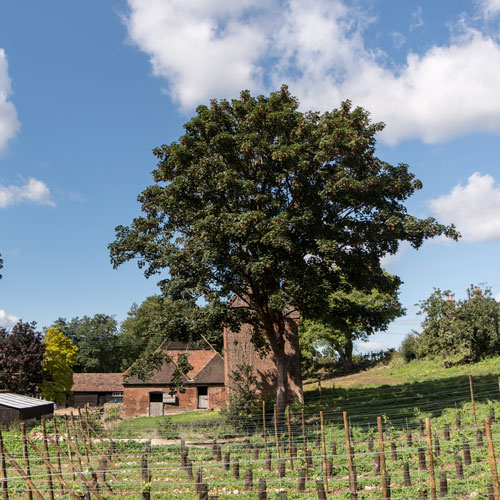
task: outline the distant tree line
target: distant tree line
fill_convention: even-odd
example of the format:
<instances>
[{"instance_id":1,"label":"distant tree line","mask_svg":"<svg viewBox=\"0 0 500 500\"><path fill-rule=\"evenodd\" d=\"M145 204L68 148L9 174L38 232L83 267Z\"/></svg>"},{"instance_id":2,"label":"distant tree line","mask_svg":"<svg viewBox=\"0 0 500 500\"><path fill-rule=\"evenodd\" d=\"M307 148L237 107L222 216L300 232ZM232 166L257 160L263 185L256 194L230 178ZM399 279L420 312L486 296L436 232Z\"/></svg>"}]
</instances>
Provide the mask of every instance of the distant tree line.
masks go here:
<instances>
[{"instance_id":1,"label":"distant tree line","mask_svg":"<svg viewBox=\"0 0 500 500\"><path fill-rule=\"evenodd\" d=\"M421 332L413 332L408 335L403 342L400 351L406 361L436 355L445 357L448 364L476 362L485 357L500 354L499 315L499 305L491 295L491 291L487 289L483 292L480 288L471 286L467 291L467 298L462 300L455 300L451 291L447 290L434 289L433 293L427 299L420 302L420 314L424 316Z\"/></svg>"}]
</instances>

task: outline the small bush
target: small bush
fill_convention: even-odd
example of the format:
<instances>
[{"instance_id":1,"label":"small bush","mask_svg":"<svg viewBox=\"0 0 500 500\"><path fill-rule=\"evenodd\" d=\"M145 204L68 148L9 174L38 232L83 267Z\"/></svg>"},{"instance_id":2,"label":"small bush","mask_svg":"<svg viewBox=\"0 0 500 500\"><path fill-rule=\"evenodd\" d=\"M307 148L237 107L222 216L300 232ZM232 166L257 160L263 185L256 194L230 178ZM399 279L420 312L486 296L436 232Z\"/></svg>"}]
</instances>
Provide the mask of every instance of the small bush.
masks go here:
<instances>
[{"instance_id":1,"label":"small bush","mask_svg":"<svg viewBox=\"0 0 500 500\"><path fill-rule=\"evenodd\" d=\"M250 365L244 364L239 366L233 372L230 377L232 381L229 394L229 404L226 410L222 410L227 423L231 425L236 429L243 431L255 424L253 421L257 411L257 397L255 390L256 378Z\"/></svg>"},{"instance_id":2,"label":"small bush","mask_svg":"<svg viewBox=\"0 0 500 500\"><path fill-rule=\"evenodd\" d=\"M403 341L400 347L399 351L406 363L418 358L418 346L419 338L417 333L413 332L407 335Z\"/></svg>"}]
</instances>

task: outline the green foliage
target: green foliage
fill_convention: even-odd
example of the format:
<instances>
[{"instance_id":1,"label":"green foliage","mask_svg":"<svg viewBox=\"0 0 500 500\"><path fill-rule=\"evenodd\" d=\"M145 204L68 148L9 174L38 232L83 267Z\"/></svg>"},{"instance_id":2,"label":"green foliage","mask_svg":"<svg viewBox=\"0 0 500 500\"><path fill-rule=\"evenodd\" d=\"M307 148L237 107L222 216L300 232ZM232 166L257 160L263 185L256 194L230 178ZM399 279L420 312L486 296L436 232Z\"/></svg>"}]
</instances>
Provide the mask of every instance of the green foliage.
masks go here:
<instances>
[{"instance_id":1,"label":"green foliage","mask_svg":"<svg viewBox=\"0 0 500 500\"><path fill-rule=\"evenodd\" d=\"M56 328L60 331L77 346L78 350L77 359L74 369L77 373L87 372L102 373L117 372L121 371L121 364L122 355L119 344L117 324L116 320L111 316L104 314L97 314L92 317L85 316L72 318L69 322L64 318L59 318L53 323L52 327Z\"/></svg>"},{"instance_id":2,"label":"green foliage","mask_svg":"<svg viewBox=\"0 0 500 500\"><path fill-rule=\"evenodd\" d=\"M375 157L375 137L384 125L371 123L368 112L345 101L340 108L323 114L298 111L299 101L284 87L268 96L253 97L247 90L241 93L240 99L211 101L210 106L199 106L195 117L185 124L185 134L176 141L153 150L159 164L153 173L154 183L138 196L144 216L136 218L129 227L117 226L115 241L109 245L113 267L135 258L147 277L162 273L160 284L163 296L178 304L173 318L166 320L164 334L175 336L179 334L172 326L199 336L208 325L210 332L226 325L237 331L243 322L253 326L255 344L273 351L278 367L277 401L280 407L284 401L287 370L284 343L290 311L294 309L311 318L318 317L328 306L329 298L343 279L356 289L388 291L388 283L380 264L380 257L397 252L401 239L418 248L428 238L442 234L455 239L459 237L453 226L442 226L432 218L420 219L408 214L405 201L422 186L404 164L393 166ZM154 349L150 348L139 363L153 368ZM245 302L240 307L230 307L230 300L235 294ZM190 313L186 318L177 313L183 308Z\"/></svg>"},{"instance_id":3,"label":"green foliage","mask_svg":"<svg viewBox=\"0 0 500 500\"><path fill-rule=\"evenodd\" d=\"M42 362L44 355L41 333L36 330L36 322L24 323L20 320L15 324L10 332L6 329L0 326L0 388L4 388L11 392L22 394L31 394L36 392L42 380Z\"/></svg>"},{"instance_id":4,"label":"green foliage","mask_svg":"<svg viewBox=\"0 0 500 500\"><path fill-rule=\"evenodd\" d=\"M315 357L322 357L322 351L328 354L333 351L342 364L344 371L348 373L353 370L353 349L355 341L365 341L373 332L386 330L390 322L404 313L404 309L398 299L398 288L401 280L385 272L385 285L389 291L383 292L375 288L369 291L353 289L347 282L343 282L337 291L330 295L328 307L323 313L320 320L303 319L299 327L299 335L302 357L307 365L312 366Z\"/></svg>"},{"instance_id":5,"label":"green foliage","mask_svg":"<svg viewBox=\"0 0 500 500\"><path fill-rule=\"evenodd\" d=\"M252 427L257 411L257 396L255 390L256 378L254 374L253 369L250 365L244 364L237 367L230 376L231 380L228 406L224 413L227 423L239 430L245 430Z\"/></svg>"},{"instance_id":6,"label":"green foliage","mask_svg":"<svg viewBox=\"0 0 500 500\"><path fill-rule=\"evenodd\" d=\"M417 332L412 332L407 335L401 344L399 350L405 362L409 362L415 359L417 359L419 351L419 337Z\"/></svg>"},{"instance_id":7,"label":"green foliage","mask_svg":"<svg viewBox=\"0 0 500 500\"><path fill-rule=\"evenodd\" d=\"M456 301L451 298L451 292L435 289L429 298L420 302L420 314L426 315L422 323L423 331L418 337L418 347L417 356L436 355L442 355L456 362L474 362L486 356L498 353L500 349L500 338L498 325L499 319L499 309L497 303L488 289L483 293L478 287L471 287L468 291L468 299Z\"/></svg>"},{"instance_id":8,"label":"green foliage","mask_svg":"<svg viewBox=\"0 0 500 500\"><path fill-rule=\"evenodd\" d=\"M43 374L43 380L40 387L42 397L54 401L59 404L64 404L66 400L66 396L71 394L71 388L73 384L73 367L76 362L78 349L71 340L66 337L56 328L50 328L46 331L43 343L44 347Z\"/></svg>"}]
</instances>

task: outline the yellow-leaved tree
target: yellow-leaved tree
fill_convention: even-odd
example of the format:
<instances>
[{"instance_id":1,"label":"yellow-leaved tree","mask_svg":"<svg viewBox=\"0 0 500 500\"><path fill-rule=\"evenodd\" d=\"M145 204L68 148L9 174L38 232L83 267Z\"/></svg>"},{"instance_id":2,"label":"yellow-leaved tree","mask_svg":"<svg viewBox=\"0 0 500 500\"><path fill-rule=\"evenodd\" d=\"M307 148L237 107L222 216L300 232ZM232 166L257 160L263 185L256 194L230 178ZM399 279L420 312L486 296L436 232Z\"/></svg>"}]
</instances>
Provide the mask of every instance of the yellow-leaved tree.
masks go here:
<instances>
[{"instance_id":1,"label":"yellow-leaved tree","mask_svg":"<svg viewBox=\"0 0 500 500\"><path fill-rule=\"evenodd\" d=\"M71 340L64 336L64 334L56 328L49 328L45 334L45 338L43 342L44 347L43 374L43 380L41 384L41 394L44 398L54 401L58 404L64 404L66 400L66 396L71 394L71 388L73 384L73 367L76 362L78 349Z\"/></svg>"}]
</instances>

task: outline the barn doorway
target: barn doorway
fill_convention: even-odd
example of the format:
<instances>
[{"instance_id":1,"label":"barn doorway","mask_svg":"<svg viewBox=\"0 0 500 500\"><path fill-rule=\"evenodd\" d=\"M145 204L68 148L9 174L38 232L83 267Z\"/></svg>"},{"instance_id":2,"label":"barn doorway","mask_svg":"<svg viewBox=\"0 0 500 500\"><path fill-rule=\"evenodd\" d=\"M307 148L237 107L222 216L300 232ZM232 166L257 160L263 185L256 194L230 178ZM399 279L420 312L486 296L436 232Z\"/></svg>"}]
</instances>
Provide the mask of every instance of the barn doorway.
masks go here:
<instances>
[{"instance_id":1,"label":"barn doorway","mask_svg":"<svg viewBox=\"0 0 500 500\"><path fill-rule=\"evenodd\" d=\"M163 392L149 392L149 416L163 416Z\"/></svg>"},{"instance_id":2,"label":"barn doorway","mask_svg":"<svg viewBox=\"0 0 500 500\"><path fill-rule=\"evenodd\" d=\"M208 387L206 386L199 386L201 387L197 387L197 397L198 401L197 408L202 409L208 409L209 407L209 402Z\"/></svg>"}]
</instances>

